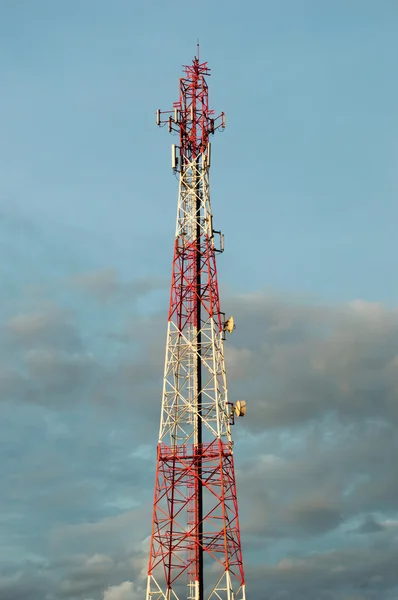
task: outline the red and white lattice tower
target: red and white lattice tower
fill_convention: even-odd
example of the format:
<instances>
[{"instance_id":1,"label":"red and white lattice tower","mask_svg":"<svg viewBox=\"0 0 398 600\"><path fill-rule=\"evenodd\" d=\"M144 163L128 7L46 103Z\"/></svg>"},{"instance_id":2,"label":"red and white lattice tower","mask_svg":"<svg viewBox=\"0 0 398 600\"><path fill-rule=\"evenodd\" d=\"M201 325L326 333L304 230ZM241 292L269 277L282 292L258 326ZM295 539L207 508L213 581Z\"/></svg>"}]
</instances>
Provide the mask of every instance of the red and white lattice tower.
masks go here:
<instances>
[{"instance_id":1,"label":"red and white lattice tower","mask_svg":"<svg viewBox=\"0 0 398 600\"><path fill-rule=\"evenodd\" d=\"M245 600L245 584L242 558L231 432L234 416L243 416L246 410L244 401L239 401L234 405L228 402L223 345L226 333L234 329L232 316L226 321L220 307L215 254L223 250L223 235L213 229L209 182L210 154L209 135L225 126L224 113L216 118L208 103L208 86L204 77L210 74L206 63L200 63L198 52L191 65L185 67L180 83L180 97L172 111L157 112L157 125L164 125L179 136L178 144L172 146L172 167L179 176L179 191L169 314L161 416L158 446L152 530L147 586L147 600L192 599Z\"/></svg>"}]
</instances>

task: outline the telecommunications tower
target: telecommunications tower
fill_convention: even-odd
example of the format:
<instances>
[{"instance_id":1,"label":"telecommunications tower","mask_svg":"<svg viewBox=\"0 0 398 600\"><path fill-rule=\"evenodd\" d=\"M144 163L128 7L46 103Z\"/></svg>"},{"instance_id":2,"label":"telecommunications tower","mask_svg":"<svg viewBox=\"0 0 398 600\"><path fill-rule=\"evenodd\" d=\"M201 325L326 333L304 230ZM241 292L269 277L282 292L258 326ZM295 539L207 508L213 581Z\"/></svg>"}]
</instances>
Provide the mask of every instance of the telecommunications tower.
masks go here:
<instances>
[{"instance_id":1,"label":"telecommunications tower","mask_svg":"<svg viewBox=\"0 0 398 600\"><path fill-rule=\"evenodd\" d=\"M199 62L199 49L190 66L185 66L180 81L180 96L170 112L157 111L157 124L167 126L170 133L178 134L178 143L172 146L172 166L179 179L177 219L175 238L160 426L158 446L152 529L146 600L245 600L245 582L243 569L231 430L234 418L245 415L246 403L238 400L234 405L228 401L223 346L226 334L234 329L233 317L226 319L220 308L216 263L216 254L223 251L223 235L214 229L210 200L209 173L211 158L209 136L225 126L224 112L216 118L208 103L208 86L205 79L210 73L207 63Z\"/></svg>"}]
</instances>

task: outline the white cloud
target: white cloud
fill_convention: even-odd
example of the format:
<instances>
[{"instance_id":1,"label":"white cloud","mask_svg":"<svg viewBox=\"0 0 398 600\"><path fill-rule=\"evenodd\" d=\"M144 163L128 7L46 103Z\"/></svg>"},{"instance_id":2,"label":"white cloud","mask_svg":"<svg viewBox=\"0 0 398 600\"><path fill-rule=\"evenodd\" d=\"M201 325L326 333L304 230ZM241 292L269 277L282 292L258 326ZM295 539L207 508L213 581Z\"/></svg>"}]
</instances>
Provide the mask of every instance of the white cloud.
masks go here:
<instances>
[{"instance_id":1,"label":"white cloud","mask_svg":"<svg viewBox=\"0 0 398 600\"><path fill-rule=\"evenodd\" d=\"M116 586L110 586L104 593L103 600L137 600L142 597L142 590L136 587L134 583L130 581L126 581Z\"/></svg>"}]
</instances>

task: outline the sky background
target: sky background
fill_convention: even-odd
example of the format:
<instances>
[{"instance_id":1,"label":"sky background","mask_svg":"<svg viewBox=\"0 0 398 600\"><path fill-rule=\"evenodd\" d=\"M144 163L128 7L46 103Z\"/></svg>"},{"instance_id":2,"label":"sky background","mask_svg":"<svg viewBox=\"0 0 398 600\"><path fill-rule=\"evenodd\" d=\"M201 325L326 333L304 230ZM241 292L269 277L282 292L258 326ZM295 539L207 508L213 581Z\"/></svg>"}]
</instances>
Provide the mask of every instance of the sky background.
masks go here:
<instances>
[{"instance_id":1,"label":"sky background","mask_svg":"<svg viewBox=\"0 0 398 600\"><path fill-rule=\"evenodd\" d=\"M0 0L1 141L0 146L0 451L0 598L4 600L132 600L143 598L154 473L154 447L157 435L177 190L170 163L170 137L155 125L155 109L169 109L177 98L181 65L191 62L200 38L201 56L211 66L210 101L216 112L226 111L227 129L213 139L211 183L214 223L226 235L225 253L218 259L223 309L236 317L237 328L226 349L231 401L246 397L250 411L235 430L237 474L248 596L269 600L396 600L398 596L398 479L396 475L398 408L398 288L396 282L396 238L398 179L398 35L398 6L395 0L237 0L193 3L132 0Z\"/></svg>"}]
</instances>

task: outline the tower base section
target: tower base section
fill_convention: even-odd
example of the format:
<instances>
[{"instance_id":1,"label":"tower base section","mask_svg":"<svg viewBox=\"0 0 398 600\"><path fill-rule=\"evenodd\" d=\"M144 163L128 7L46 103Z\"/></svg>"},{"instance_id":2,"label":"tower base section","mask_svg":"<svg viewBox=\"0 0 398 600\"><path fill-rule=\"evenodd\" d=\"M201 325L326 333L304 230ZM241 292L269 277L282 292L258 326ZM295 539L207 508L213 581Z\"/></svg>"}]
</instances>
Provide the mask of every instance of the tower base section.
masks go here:
<instances>
[{"instance_id":1,"label":"tower base section","mask_svg":"<svg viewBox=\"0 0 398 600\"><path fill-rule=\"evenodd\" d=\"M183 445L170 447L161 442L158 447L153 522L147 590L147 600L185 600L189 597L193 600L245 600L245 593L233 456L231 444L222 442L218 437L213 442L194 446ZM197 502L200 496L202 505L199 511ZM204 589L203 598L199 597L199 589ZM203 573L199 567L203 563ZM198 581L203 575L203 582Z\"/></svg>"}]
</instances>

